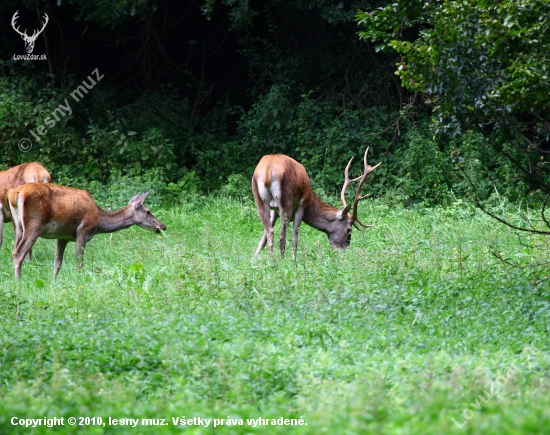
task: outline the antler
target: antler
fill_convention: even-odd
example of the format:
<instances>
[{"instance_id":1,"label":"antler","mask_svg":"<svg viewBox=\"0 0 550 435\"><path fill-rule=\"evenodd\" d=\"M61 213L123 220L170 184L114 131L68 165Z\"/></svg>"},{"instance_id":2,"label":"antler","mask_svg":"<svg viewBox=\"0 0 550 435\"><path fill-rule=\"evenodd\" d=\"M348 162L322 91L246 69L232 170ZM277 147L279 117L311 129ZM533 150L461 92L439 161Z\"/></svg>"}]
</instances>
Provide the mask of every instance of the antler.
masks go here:
<instances>
[{"instance_id":1,"label":"antler","mask_svg":"<svg viewBox=\"0 0 550 435\"><path fill-rule=\"evenodd\" d=\"M14 30L18 33L23 37L28 37L28 35L26 35L26 30L25 33L19 31L19 27L16 28L16 21L18 17L18 11L15 11L17 12L13 15L11 23Z\"/></svg>"},{"instance_id":2,"label":"antler","mask_svg":"<svg viewBox=\"0 0 550 435\"><path fill-rule=\"evenodd\" d=\"M45 12L43 17L45 21L43 24L42 28L38 31L33 31L33 35L32 38L36 38L44 29L48 23L49 22L49 18L47 14ZM36 32L36 36L35 34Z\"/></svg>"},{"instance_id":3,"label":"antler","mask_svg":"<svg viewBox=\"0 0 550 435\"><path fill-rule=\"evenodd\" d=\"M367 164L367 155L369 150L368 146L364 155L364 173L358 177L351 180L349 179L348 170L353 158L351 158L345 170L345 179L341 195L341 199L344 206L344 210L349 209L345 199L345 191L350 184L355 181L360 180L356 192L352 209L352 217L354 225L359 230L357 223L368 229L374 225L365 225L357 216L357 207L359 202L369 196L368 194L363 196L360 195L361 188L367 178L382 162L373 167Z\"/></svg>"},{"instance_id":4,"label":"antler","mask_svg":"<svg viewBox=\"0 0 550 435\"><path fill-rule=\"evenodd\" d=\"M353 157L352 156L348 163L345 170L345 179L343 187L341 193L341 201L344 207L344 209L348 208L345 198L345 192L347 188L351 183L356 181L362 177L360 176L351 180L350 181L348 171L353 159Z\"/></svg>"},{"instance_id":5,"label":"antler","mask_svg":"<svg viewBox=\"0 0 550 435\"><path fill-rule=\"evenodd\" d=\"M35 30L34 30L32 35L31 36L27 35L26 30L22 33L19 29L19 25L17 28L16 25L16 21L19 17L18 16L18 11L15 11L17 12L13 15L11 23L14 30L18 33L26 40L35 40L38 36L44 29L49 21L49 17L45 12L44 15L44 20L42 27L39 31Z\"/></svg>"}]
</instances>

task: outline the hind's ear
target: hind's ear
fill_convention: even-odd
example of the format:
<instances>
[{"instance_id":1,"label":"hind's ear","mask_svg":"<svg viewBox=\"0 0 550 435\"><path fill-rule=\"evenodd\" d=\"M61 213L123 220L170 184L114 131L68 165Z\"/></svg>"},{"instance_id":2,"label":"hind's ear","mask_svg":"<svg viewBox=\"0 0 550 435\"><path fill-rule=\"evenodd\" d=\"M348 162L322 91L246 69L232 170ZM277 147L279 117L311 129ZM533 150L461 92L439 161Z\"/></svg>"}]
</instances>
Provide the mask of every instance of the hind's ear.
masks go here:
<instances>
[{"instance_id":1,"label":"hind's ear","mask_svg":"<svg viewBox=\"0 0 550 435\"><path fill-rule=\"evenodd\" d=\"M137 199L140 195L140 193L137 194L130 199L129 204L130 204L136 201Z\"/></svg>"},{"instance_id":2,"label":"hind's ear","mask_svg":"<svg viewBox=\"0 0 550 435\"><path fill-rule=\"evenodd\" d=\"M132 198L129 202L129 204L134 204L134 206L138 206L141 205L149 194L150 192L150 190L142 194L139 193L133 197Z\"/></svg>"}]
</instances>

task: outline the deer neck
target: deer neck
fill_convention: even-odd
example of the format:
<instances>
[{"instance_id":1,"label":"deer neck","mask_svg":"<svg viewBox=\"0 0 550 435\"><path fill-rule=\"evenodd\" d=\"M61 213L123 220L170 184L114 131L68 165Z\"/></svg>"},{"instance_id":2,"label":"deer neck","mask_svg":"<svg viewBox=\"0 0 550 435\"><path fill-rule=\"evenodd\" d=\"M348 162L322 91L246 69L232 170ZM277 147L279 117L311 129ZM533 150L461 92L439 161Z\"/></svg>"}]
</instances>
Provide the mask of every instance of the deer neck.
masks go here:
<instances>
[{"instance_id":1,"label":"deer neck","mask_svg":"<svg viewBox=\"0 0 550 435\"><path fill-rule=\"evenodd\" d=\"M310 226L326 233L328 233L332 222L334 221L339 210L322 200L313 192L311 203L304 209L304 214L303 221Z\"/></svg>"},{"instance_id":2,"label":"deer neck","mask_svg":"<svg viewBox=\"0 0 550 435\"><path fill-rule=\"evenodd\" d=\"M99 220L99 224L95 232L98 233L110 233L130 227L135 223L133 219L133 206L130 204L120 209L112 212L106 211L98 207Z\"/></svg>"}]
</instances>

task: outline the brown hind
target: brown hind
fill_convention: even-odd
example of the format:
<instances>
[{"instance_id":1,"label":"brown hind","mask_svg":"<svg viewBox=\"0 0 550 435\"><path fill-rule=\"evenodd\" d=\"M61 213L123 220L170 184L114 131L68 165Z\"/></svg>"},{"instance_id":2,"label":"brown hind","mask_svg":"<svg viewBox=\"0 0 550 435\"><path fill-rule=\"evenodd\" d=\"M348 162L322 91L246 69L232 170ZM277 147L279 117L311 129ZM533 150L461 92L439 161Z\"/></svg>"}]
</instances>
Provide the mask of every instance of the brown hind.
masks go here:
<instances>
[{"instance_id":1,"label":"brown hind","mask_svg":"<svg viewBox=\"0 0 550 435\"><path fill-rule=\"evenodd\" d=\"M49 173L43 166L36 162L28 162L0 172L0 249L3 241L2 235L3 233L4 222L11 222L12 218L8 202L8 197L7 193L11 189L27 183L51 183L51 177ZM29 250L29 260L33 254Z\"/></svg>"},{"instance_id":2,"label":"brown hind","mask_svg":"<svg viewBox=\"0 0 550 435\"><path fill-rule=\"evenodd\" d=\"M21 274L21 267L24 256L32 247L38 237L57 240L54 273L54 278L60 269L66 245L70 241L76 241L76 251L77 267L81 268L86 244L95 234L110 233L135 225L156 232L167 229L165 225L152 215L149 209L143 203L149 192L135 195L126 206L116 211L109 212L98 207L88 191L52 184L27 184L11 190L8 195L14 225L16 245L13 254L15 275L18 279Z\"/></svg>"}]
</instances>

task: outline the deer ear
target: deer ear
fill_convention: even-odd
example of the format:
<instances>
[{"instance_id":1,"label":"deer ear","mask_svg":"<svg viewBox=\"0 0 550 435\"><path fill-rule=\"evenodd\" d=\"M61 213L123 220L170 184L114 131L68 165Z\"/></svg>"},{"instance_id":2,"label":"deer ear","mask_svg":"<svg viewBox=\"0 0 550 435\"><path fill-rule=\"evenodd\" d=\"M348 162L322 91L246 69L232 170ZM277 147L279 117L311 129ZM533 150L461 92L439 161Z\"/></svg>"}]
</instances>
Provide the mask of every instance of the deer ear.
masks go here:
<instances>
[{"instance_id":1,"label":"deer ear","mask_svg":"<svg viewBox=\"0 0 550 435\"><path fill-rule=\"evenodd\" d=\"M336 216L337 220L341 220L345 218L346 218L351 208L351 204L349 204L342 210L338 211L337 215Z\"/></svg>"},{"instance_id":2,"label":"deer ear","mask_svg":"<svg viewBox=\"0 0 550 435\"><path fill-rule=\"evenodd\" d=\"M129 204L135 203L138 199L138 198L140 195L140 193L137 194L130 199Z\"/></svg>"},{"instance_id":3,"label":"deer ear","mask_svg":"<svg viewBox=\"0 0 550 435\"><path fill-rule=\"evenodd\" d=\"M142 204L148 195L149 195L150 191L150 190L140 195L138 199Z\"/></svg>"},{"instance_id":4,"label":"deer ear","mask_svg":"<svg viewBox=\"0 0 550 435\"><path fill-rule=\"evenodd\" d=\"M139 193L133 197L132 198L129 202L129 204L134 204L135 208L136 207L140 205L143 204L144 201L149 194L150 192L150 190L142 194L140 193Z\"/></svg>"},{"instance_id":5,"label":"deer ear","mask_svg":"<svg viewBox=\"0 0 550 435\"><path fill-rule=\"evenodd\" d=\"M353 204L348 204L343 210L339 212L340 216L338 217L341 219L347 217L348 214L351 209L352 205Z\"/></svg>"}]
</instances>

